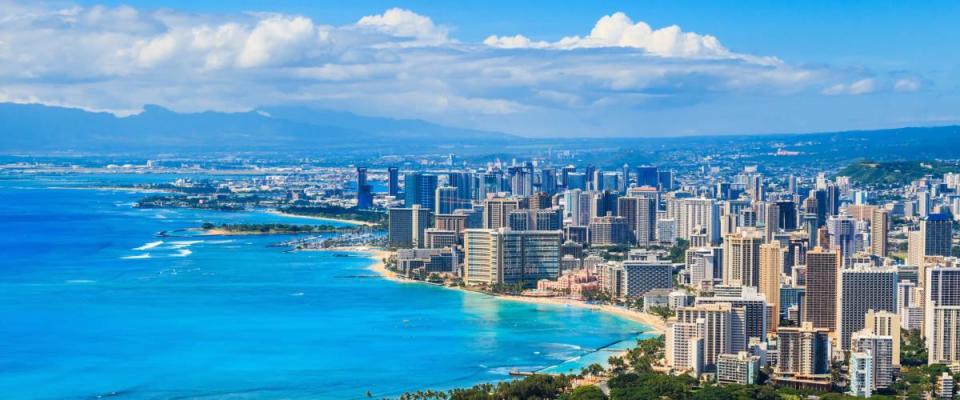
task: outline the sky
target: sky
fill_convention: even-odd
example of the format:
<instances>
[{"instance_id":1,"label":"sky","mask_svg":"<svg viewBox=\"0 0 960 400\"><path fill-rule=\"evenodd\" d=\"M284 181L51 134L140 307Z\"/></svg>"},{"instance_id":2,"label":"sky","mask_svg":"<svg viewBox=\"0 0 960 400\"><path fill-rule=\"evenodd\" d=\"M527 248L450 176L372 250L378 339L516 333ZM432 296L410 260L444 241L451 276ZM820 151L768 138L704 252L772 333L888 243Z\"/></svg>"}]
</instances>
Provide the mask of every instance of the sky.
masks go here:
<instances>
[{"instance_id":1,"label":"sky","mask_svg":"<svg viewBox=\"0 0 960 400\"><path fill-rule=\"evenodd\" d=\"M586 137L788 133L956 124L960 122L960 1L849 1L837 2L701 1L465 2L353 0L349 2L280 1L75 1L35 2L0 0L0 102L37 103L111 112L120 116L138 113L148 103L182 112L255 110L260 107L291 106L347 111L362 115L422 119L452 126L493 130L535 137Z\"/></svg>"}]
</instances>

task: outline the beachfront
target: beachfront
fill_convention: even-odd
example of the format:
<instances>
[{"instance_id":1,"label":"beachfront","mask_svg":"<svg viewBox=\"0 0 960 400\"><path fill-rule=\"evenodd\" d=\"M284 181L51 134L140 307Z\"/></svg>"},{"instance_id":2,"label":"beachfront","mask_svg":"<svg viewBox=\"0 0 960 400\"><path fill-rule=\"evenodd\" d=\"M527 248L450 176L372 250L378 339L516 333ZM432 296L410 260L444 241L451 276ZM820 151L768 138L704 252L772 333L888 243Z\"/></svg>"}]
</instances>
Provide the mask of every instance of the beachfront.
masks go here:
<instances>
[{"instance_id":1,"label":"beachfront","mask_svg":"<svg viewBox=\"0 0 960 400\"><path fill-rule=\"evenodd\" d=\"M577 307L610 314L642 324L651 329L647 333L663 334L666 329L665 321L657 316L637 310L633 310L611 304L594 304L579 300L556 297L537 297L495 294L473 290L461 287L438 285L449 289L460 290L493 297L502 300L538 304ZM327 251L342 251L355 252L367 254L369 259L373 261L369 268L386 279L401 283L415 283L430 284L425 282L406 278L387 268L384 260L391 258L395 253L379 248L367 246L351 246L347 247L336 247L323 249Z\"/></svg>"}]
</instances>

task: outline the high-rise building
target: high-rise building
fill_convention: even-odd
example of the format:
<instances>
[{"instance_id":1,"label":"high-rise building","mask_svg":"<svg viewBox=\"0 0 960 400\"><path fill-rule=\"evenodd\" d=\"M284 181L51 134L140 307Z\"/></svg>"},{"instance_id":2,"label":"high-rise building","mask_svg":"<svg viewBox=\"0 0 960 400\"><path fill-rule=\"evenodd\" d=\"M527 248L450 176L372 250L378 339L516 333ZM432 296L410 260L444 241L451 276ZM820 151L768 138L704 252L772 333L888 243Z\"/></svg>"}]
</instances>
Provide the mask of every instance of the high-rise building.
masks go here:
<instances>
[{"instance_id":1,"label":"high-rise building","mask_svg":"<svg viewBox=\"0 0 960 400\"><path fill-rule=\"evenodd\" d=\"M739 285L755 287L759 287L760 281L760 249L765 240L761 232L755 229L745 228L736 233L726 236L723 243L724 248L723 252L724 258L723 266L724 276L724 285Z\"/></svg>"},{"instance_id":2,"label":"high-rise building","mask_svg":"<svg viewBox=\"0 0 960 400\"><path fill-rule=\"evenodd\" d=\"M824 250L818 247L808 252L806 256L807 265L806 272L806 286L803 322L813 322L813 327L835 331L837 327L837 317L838 281L841 265L840 252Z\"/></svg>"},{"instance_id":3,"label":"high-rise building","mask_svg":"<svg viewBox=\"0 0 960 400\"><path fill-rule=\"evenodd\" d=\"M542 168L540 175L540 191L550 195L556 194L558 190L556 170L552 168Z\"/></svg>"},{"instance_id":4,"label":"high-rise building","mask_svg":"<svg viewBox=\"0 0 960 400\"><path fill-rule=\"evenodd\" d=\"M723 249L720 247L701 247L687 250L685 257L686 268L689 275L690 283L696 286L701 284L701 282L707 282L712 286L714 282L722 279L723 275Z\"/></svg>"},{"instance_id":5,"label":"high-rise building","mask_svg":"<svg viewBox=\"0 0 960 400\"><path fill-rule=\"evenodd\" d=\"M560 262L560 245L563 234L559 231L511 231L507 229L469 229L464 231L465 238L464 251L464 281L471 285L491 285L499 283L532 285L541 279L555 279L559 276Z\"/></svg>"},{"instance_id":6,"label":"high-rise building","mask_svg":"<svg viewBox=\"0 0 960 400\"><path fill-rule=\"evenodd\" d=\"M845 269L840 272L838 314L839 343L842 350L847 351L851 348L850 340L853 333L864 329L865 316L869 310L896 312L896 305L897 273L895 268L879 268L863 265L857 265L851 268ZM808 269L808 291L811 277Z\"/></svg>"},{"instance_id":7,"label":"high-rise building","mask_svg":"<svg viewBox=\"0 0 960 400\"><path fill-rule=\"evenodd\" d=\"M717 245L720 240L720 217L719 206L713 199L699 198L685 198L668 200L668 217L676 219L678 228L677 234L678 238L689 240L697 234L705 235L710 245Z\"/></svg>"},{"instance_id":8,"label":"high-rise building","mask_svg":"<svg viewBox=\"0 0 960 400\"><path fill-rule=\"evenodd\" d=\"M373 197L372 186L367 183L367 167L357 167L357 208L363 210L373 208Z\"/></svg>"},{"instance_id":9,"label":"high-rise building","mask_svg":"<svg viewBox=\"0 0 960 400\"><path fill-rule=\"evenodd\" d=\"M493 198L484 200L484 229L497 229L509 226L508 216L510 212L521 208L521 203L519 199L511 198Z\"/></svg>"},{"instance_id":10,"label":"high-rise building","mask_svg":"<svg viewBox=\"0 0 960 400\"><path fill-rule=\"evenodd\" d=\"M873 386L874 379L873 374L874 370L873 363L873 358L870 354L863 352L854 352L850 354L848 375L849 385L848 394L855 397L862 397L867 398L871 397L875 389Z\"/></svg>"},{"instance_id":11,"label":"high-rise building","mask_svg":"<svg viewBox=\"0 0 960 400\"><path fill-rule=\"evenodd\" d=\"M923 242L924 256L932 256L936 255L948 257L952 255L952 222L948 214L931 214L921 220L920 227L920 232Z\"/></svg>"},{"instance_id":12,"label":"high-rise building","mask_svg":"<svg viewBox=\"0 0 960 400\"><path fill-rule=\"evenodd\" d=\"M960 267L946 267L938 266L926 269L926 274L924 294L924 326L923 333L926 338L929 364L949 364L960 361Z\"/></svg>"},{"instance_id":13,"label":"high-rise building","mask_svg":"<svg viewBox=\"0 0 960 400\"><path fill-rule=\"evenodd\" d=\"M449 172L447 174L448 180L447 185L456 188L456 193L458 205L458 208L470 208L471 201L474 197L473 188L474 179L472 174L468 172Z\"/></svg>"},{"instance_id":14,"label":"high-rise building","mask_svg":"<svg viewBox=\"0 0 960 400\"><path fill-rule=\"evenodd\" d=\"M851 217L845 216L830 217L827 221L827 228L829 235L829 249L836 249L840 252L844 265L849 265L849 260L856 252L856 221Z\"/></svg>"},{"instance_id":15,"label":"high-rise building","mask_svg":"<svg viewBox=\"0 0 960 400\"><path fill-rule=\"evenodd\" d=\"M734 331L733 321L735 313L743 314L743 308L735 309L728 304L701 304L690 307L686 307L676 310L676 322L697 325L698 334L703 339L703 362L705 370L715 370L719 355L731 352ZM738 335L744 335L741 330Z\"/></svg>"},{"instance_id":16,"label":"high-rise building","mask_svg":"<svg viewBox=\"0 0 960 400\"><path fill-rule=\"evenodd\" d=\"M409 208L392 208L388 210L389 227L388 240L390 247L398 248L425 247L426 243L424 239L424 231L432 226L433 220L433 214L430 209L422 208L417 204Z\"/></svg>"},{"instance_id":17,"label":"high-rise building","mask_svg":"<svg viewBox=\"0 0 960 400\"><path fill-rule=\"evenodd\" d=\"M871 310L866 313L863 332L880 336L887 336L891 337L893 346L891 364L898 369L900 365L901 324L898 314L887 311L877 311Z\"/></svg>"},{"instance_id":18,"label":"high-rise building","mask_svg":"<svg viewBox=\"0 0 960 400\"><path fill-rule=\"evenodd\" d=\"M637 181L637 187L646 186L650 186L655 188L659 186L659 175L657 167L653 166L646 165L642 166L638 166L636 169Z\"/></svg>"},{"instance_id":19,"label":"high-rise building","mask_svg":"<svg viewBox=\"0 0 960 400\"><path fill-rule=\"evenodd\" d=\"M783 269L785 252L778 242L768 243L760 245L759 291L765 298L769 305L770 310L768 332L774 333L779 325L780 311L780 280Z\"/></svg>"},{"instance_id":20,"label":"high-rise building","mask_svg":"<svg viewBox=\"0 0 960 400\"><path fill-rule=\"evenodd\" d=\"M875 208L872 213L870 234L871 246L870 248L871 254L881 257L886 257L888 250L888 238L890 226L890 213L886 209L880 208Z\"/></svg>"},{"instance_id":21,"label":"high-rise building","mask_svg":"<svg viewBox=\"0 0 960 400\"><path fill-rule=\"evenodd\" d=\"M665 337L665 357L669 366L676 372L689 372L696 376L702 372L704 365L703 355L704 351L704 340L700 335L706 324L706 320L699 320L695 322L684 322L672 321L668 325Z\"/></svg>"},{"instance_id":22,"label":"high-rise building","mask_svg":"<svg viewBox=\"0 0 960 400\"><path fill-rule=\"evenodd\" d=\"M871 386L876 389L883 389L888 388L893 383L894 377L894 366L893 362L894 352L894 342L892 336L887 336L877 335L866 330L862 330L853 334L851 338L851 351L855 353L865 353L872 356L872 370L870 374L872 379Z\"/></svg>"},{"instance_id":23,"label":"high-rise building","mask_svg":"<svg viewBox=\"0 0 960 400\"><path fill-rule=\"evenodd\" d=\"M388 195L396 197L400 194L399 187L399 169L395 167L388 167Z\"/></svg>"},{"instance_id":24,"label":"high-rise building","mask_svg":"<svg viewBox=\"0 0 960 400\"><path fill-rule=\"evenodd\" d=\"M458 190L456 187L448 186L441 186L436 189L435 199L434 201L436 214L450 214L457 209L464 208L461 204L461 200L459 196Z\"/></svg>"},{"instance_id":25,"label":"high-rise building","mask_svg":"<svg viewBox=\"0 0 960 400\"><path fill-rule=\"evenodd\" d=\"M640 246L648 246L654 243L656 239L655 232L655 228L657 220L656 215L657 208L655 199L643 197L630 196L618 198L618 212L620 216L626 218L631 234L633 242Z\"/></svg>"},{"instance_id":26,"label":"high-rise building","mask_svg":"<svg viewBox=\"0 0 960 400\"><path fill-rule=\"evenodd\" d=\"M733 331L729 352L733 353L747 349L748 344L751 338L762 339L766 337L768 324L769 308L765 299L754 287L732 286L715 286L714 297L699 297L695 299L695 304L728 304L735 309L743 310L742 314L736 314L732 320Z\"/></svg>"},{"instance_id":27,"label":"high-rise building","mask_svg":"<svg viewBox=\"0 0 960 400\"><path fill-rule=\"evenodd\" d=\"M404 206L408 208L418 204L422 209L435 210L435 195L438 184L438 180L436 175L426 174L418 172L405 174L404 181L404 191L405 197Z\"/></svg>"},{"instance_id":28,"label":"high-rise building","mask_svg":"<svg viewBox=\"0 0 960 400\"><path fill-rule=\"evenodd\" d=\"M589 225L589 241L591 245L598 246L626 244L629 243L629 226L626 218L619 216L606 216L602 217L597 217L592 219Z\"/></svg>"},{"instance_id":29,"label":"high-rise building","mask_svg":"<svg viewBox=\"0 0 960 400\"><path fill-rule=\"evenodd\" d=\"M654 289L673 289L673 268L669 261L628 260L621 262L607 263L605 275L610 278L605 288L611 296L618 299L637 298Z\"/></svg>"},{"instance_id":30,"label":"high-rise building","mask_svg":"<svg viewBox=\"0 0 960 400\"><path fill-rule=\"evenodd\" d=\"M779 327L777 332L778 354L778 359L775 372L782 375L788 375L811 376L828 374L830 367L830 348L828 330L814 327L811 322L804 322L798 327Z\"/></svg>"}]
</instances>

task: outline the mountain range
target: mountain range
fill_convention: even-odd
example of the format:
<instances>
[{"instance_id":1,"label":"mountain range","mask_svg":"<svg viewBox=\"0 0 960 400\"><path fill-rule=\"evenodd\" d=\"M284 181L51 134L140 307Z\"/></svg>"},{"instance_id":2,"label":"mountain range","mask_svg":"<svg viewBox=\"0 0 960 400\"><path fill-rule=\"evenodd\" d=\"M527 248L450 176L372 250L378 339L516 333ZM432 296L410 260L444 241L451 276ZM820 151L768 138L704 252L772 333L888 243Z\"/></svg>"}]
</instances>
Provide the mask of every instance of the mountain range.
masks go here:
<instances>
[{"instance_id":1,"label":"mountain range","mask_svg":"<svg viewBox=\"0 0 960 400\"><path fill-rule=\"evenodd\" d=\"M0 138L0 152L77 151L120 152L125 151L188 151L211 150L227 151L303 149L321 146L325 148L422 143L428 141L451 145L464 144L501 143L519 138L505 133L447 127L420 120L367 117L349 113L293 107L273 107L233 113L221 112L179 113L154 105L147 105L141 113L123 117L104 112L91 112L78 109L31 104L0 103L0 124L4 133Z\"/></svg>"},{"instance_id":2,"label":"mountain range","mask_svg":"<svg viewBox=\"0 0 960 400\"><path fill-rule=\"evenodd\" d=\"M32 104L0 103L0 154L32 154L74 152L97 153L149 152L262 152L313 153L330 151L387 154L415 154L439 150L468 154L507 154L513 151L545 150L556 147L582 150L601 149L599 156L606 161L622 163L617 157L653 159L670 150L692 150L691 144L706 153L736 151L759 155L780 147L800 151L805 158L829 161L869 158L874 160L960 158L960 126L924 127L798 134L738 135L683 137L533 139L497 132L450 127L420 120L371 117L342 112L296 107L265 107L245 112L216 112L180 113L148 104L141 113L121 118L107 112L91 112L78 109Z\"/></svg>"}]
</instances>

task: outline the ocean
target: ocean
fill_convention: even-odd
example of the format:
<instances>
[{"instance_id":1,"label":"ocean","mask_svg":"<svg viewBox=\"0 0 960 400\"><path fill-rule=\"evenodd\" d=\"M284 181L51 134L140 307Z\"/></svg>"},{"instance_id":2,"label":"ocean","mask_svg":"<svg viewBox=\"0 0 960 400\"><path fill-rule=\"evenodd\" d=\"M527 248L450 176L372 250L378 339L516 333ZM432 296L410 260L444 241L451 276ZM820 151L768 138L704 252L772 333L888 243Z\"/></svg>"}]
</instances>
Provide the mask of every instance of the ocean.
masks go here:
<instances>
[{"instance_id":1,"label":"ocean","mask_svg":"<svg viewBox=\"0 0 960 400\"><path fill-rule=\"evenodd\" d=\"M172 176L116 175L65 175L57 176L0 176L0 385L0 397L5 399L176 398L182 399L307 398L383 398L418 389L444 389L507 379L510 371L577 370L590 362L604 361L612 352L596 349L626 347L647 328L635 322L582 308L522 303L421 284L386 281L368 269L372 262L362 254L343 252L289 252L268 245L285 239L277 236L198 237L183 231L182 237L156 237L157 232L199 227L202 223L323 222L254 212L221 212L181 209L137 209L131 205L144 194L126 191L80 189L103 184L173 180Z\"/></svg>"}]
</instances>

